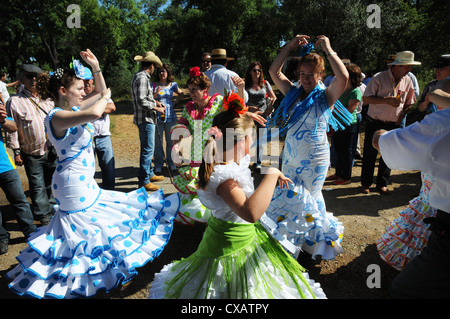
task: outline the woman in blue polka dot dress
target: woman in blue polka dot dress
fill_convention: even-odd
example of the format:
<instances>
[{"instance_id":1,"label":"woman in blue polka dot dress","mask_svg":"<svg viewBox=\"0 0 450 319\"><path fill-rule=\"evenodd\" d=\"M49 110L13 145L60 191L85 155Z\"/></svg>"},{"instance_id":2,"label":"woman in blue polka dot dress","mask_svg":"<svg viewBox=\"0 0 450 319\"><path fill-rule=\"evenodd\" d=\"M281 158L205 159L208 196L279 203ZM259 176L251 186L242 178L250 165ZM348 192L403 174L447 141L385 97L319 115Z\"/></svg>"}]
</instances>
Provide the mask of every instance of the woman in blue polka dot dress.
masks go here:
<instances>
[{"instance_id":1,"label":"woman in blue polka dot dress","mask_svg":"<svg viewBox=\"0 0 450 319\"><path fill-rule=\"evenodd\" d=\"M45 125L48 137L58 154L58 165L52 180L52 190L56 200L55 214L48 226L42 227L32 234L28 241L29 247L22 251L17 258L20 264L6 275L12 280L8 287L20 295L28 295L38 298L70 298L94 296L100 290L108 292L119 284L127 282L137 275L136 269L157 257L165 247L171 235L173 222L179 207L179 195L175 194L167 197L160 191L148 195L144 188L128 193L100 189L94 180L95 168L95 160L92 146L93 128L89 123L102 115L111 94L105 83L96 57L88 50L81 52L82 59L92 67L97 89L92 96L85 96L84 91L83 79L89 70L74 59L72 68L64 71L60 70L39 76L37 85L39 94L43 99L52 98L56 106L45 119Z\"/></svg>"}]
</instances>

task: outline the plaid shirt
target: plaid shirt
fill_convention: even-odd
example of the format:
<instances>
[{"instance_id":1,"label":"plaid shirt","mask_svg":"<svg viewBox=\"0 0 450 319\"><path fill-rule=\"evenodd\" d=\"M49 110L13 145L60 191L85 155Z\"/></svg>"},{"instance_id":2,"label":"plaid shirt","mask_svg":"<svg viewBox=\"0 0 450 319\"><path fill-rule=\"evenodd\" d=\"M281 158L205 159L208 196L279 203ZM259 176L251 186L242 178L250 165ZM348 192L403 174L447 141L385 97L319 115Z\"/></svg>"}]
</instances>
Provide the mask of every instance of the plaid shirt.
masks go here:
<instances>
[{"instance_id":1,"label":"plaid shirt","mask_svg":"<svg viewBox=\"0 0 450 319\"><path fill-rule=\"evenodd\" d=\"M146 122L154 124L156 119L156 113L153 109L156 105L156 103L153 96L153 92L150 83L150 76L145 70L141 70L134 75L131 85L131 95L134 111L134 117L133 122L137 125Z\"/></svg>"},{"instance_id":2,"label":"plaid shirt","mask_svg":"<svg viewBox=\"0 0 450 319\"><path fill-rule=\"evenodd\" d=\"M7 146L12 149L20 149L25 153L29 155L39 156L43 156L47 148L47 137L45 131L44 120L48 112L54 107L54 103L49 100L42 101L37 97L33 97L30 91L24 89L17 94L12 96L11 97L7 104L8 116L12 117L17 124L18 130L13 133L7 133Z\"/></svg>"}]
</instances>

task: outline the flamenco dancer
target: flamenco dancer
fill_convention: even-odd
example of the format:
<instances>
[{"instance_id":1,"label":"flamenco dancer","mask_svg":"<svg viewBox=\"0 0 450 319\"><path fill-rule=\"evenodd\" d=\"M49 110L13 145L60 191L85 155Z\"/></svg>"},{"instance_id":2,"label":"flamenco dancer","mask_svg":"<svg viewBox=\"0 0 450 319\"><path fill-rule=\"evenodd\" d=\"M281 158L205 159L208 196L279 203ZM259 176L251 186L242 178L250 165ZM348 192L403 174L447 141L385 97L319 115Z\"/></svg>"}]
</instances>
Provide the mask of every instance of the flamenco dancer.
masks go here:
<instances>
[{"instance_id":1,"label":"flamenco dancer","mask_svg":"<svg viewBox=\"0 0 450 319\"><path fill-rule=\"evenodd\" d=\"M73 68L65 70L60 69L50 74L44 73L37 81L38 92L42 98L53 98L56 107L50 111L45 120L45 125L48 136L58 154L58 164L52 179L52 190L56 200L55 214L50 223L34 232L28 240L28 247L22 251L17 258L20 264L6 275L13 281L8 286L19 295L27 295L37 298L62 298L90 297L102 290L108 292L120 284L126 283L137 275L137 268L158 257L171 236L173 223L179 207L179 195L175 194L165 198L161 190L148 195L143 187L130 193L125 193L100 189L94 179L95 161L92 145L93 127L88 123L101 117L111 94L105 83L97 58L89 49L80 53L84 61L92 67L96 85L96 93L85 99L83 80L88 70L77 60L73 60Z\"/></svg>"},{"instance_id":2,"label":"flamenco dancer","mask_svg":"<svg viewBox=\"0 0 450 319\"><path fill-rule=\"evenodd\" d=\"M268 205L277 181L282 188L292 181L276 168L270 168L258 188L254 190L253 179L249 168L250 160L248 149L252 143L251 138L254 122L242 113L246 112L243 100L236 95L228 97L230 107L216 116L209 132L213 135L209 139L205 147L205 155L199 170L199 184L198 195L203 204L211 210L211 216L199 247L191 256L165 266L160 273L155 274L155 279L149 292L149 298L154 299L168 298L191 299L215 299L230 298L235 299L278 298L326 298L321 286L309 278L307 273L258 222L259 217L263 214ZM232 134L226 133L232 130Z\"/></svg>"},{"instance_id":3,"label":"flamenco dancer","mask_svg":"<svg viewBox=\"0 0 450 319\"><path fill-rule=\"evenodd\" d=\"M327 133L329 125L336 130L343 129L341 122L347 125L351 123L351 115L338 100L345 90L349 76L345 66L331 47L329 39L324 36L318 36L315 46L321 45L336 77L332 84L324 89L319 84L324 71L324 60L319 54L310 52L314 47L313 43L308 43L309 35L296 35L282 50L268 70L275 84L285 96L277 110L267 123L269 138L275 134L277 128L280 135L286 135L282 161L282 172L294 182L286 189L277 188L265 215L261 219L262 225L296 258L302 249L311 254L313 259L319 256L324 259L332 259L343 251L340 245L344 229L343 225L332 214L327 212L322 191L329 165L330 157ZM295 85L282 73L281 69L290 52L301 45L301 59L298 65L299 82Z\"/></svg>"},{"instance_id":4,"label":"flamenco dancer","mask_svg":"<svg viewBox=\"0 0 450 319\"><path fill-rule=\"evenodd\" d=\"M205 223L209 220L210 214L210 210L201 203L198 198L197 193L198 172L202 159L204 146L209 137L206 131L212 127L213 118L224 109L224 97L217 93L211 96L208 93L211 83L209 79L197 66L190 70L190 77L187 82L187 84L192 101L187 103L178 122L171 130L171 135L174 140L175 161L179 166L183 160L178 155L180 148L180 141L184 138L191 138L190 158L189 165L179 169L179 175L175 176L173 184L180 194L181 206L176 221L185 224L192 224L195 222ZM238 88L238 93L242 98L244 95L244 81L238 77L232 77L233 82ZM266 121L261 115L249 112L247 115L264 126Z\"/></svg>"}]
</instances>

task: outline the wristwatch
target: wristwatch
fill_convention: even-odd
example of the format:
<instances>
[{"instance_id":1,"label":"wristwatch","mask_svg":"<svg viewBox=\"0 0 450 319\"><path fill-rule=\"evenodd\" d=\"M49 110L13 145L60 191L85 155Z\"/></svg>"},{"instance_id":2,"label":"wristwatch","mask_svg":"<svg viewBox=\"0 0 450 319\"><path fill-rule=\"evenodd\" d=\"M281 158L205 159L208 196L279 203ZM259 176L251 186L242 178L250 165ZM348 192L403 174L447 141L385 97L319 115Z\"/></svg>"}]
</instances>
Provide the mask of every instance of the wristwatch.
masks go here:
<instances>
[{"instance_id":1,"label":"wristwatch","mask_svg":"<svg viewBox=\"0 0 450 319\"><path fill-rule=\"evenodd\" d=\"M17 156L21 154L21 150L19 149L14 149L13 151L15 156Z\"/></svg>"}]
</instances>

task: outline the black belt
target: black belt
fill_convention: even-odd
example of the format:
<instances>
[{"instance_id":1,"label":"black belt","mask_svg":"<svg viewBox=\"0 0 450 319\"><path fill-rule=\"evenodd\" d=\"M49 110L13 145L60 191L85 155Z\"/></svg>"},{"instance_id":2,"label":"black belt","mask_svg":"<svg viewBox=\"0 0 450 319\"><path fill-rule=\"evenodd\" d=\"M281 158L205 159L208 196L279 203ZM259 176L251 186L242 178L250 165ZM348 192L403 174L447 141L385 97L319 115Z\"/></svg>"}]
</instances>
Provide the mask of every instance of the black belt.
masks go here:
<instances>
[{"instance_id":1,"label":"black belt","mask_svg":"<svg viewBox=\"0 0 450 319\"><path fill-rule=\"evenodd\" d=\"M366 115L368 121L371 122L379 122L385 124L394 125L398 126L398 124L396 122L386 121L381 120L372 118L371 117L367 115L367 117Z\"/></svg>"},{"instance_id":2,"label":"black belt","mask_svg":"<svg viewBox=\"0 0 450 319\"><path fill-rule=\"evenodd\" d=\"M423 219L424 223L429 224L430 224L430 230L434 231L435 232L440 236L444 237L445 236L450 236L450 213L445 212L441 210L437 210L436 216L434 217L428 217Z\"/></svg>"}]
</instances>

